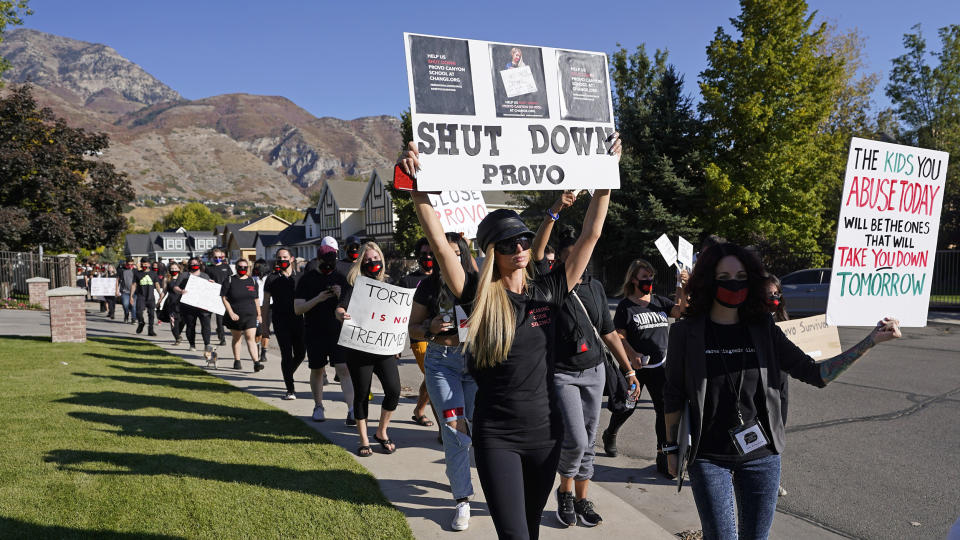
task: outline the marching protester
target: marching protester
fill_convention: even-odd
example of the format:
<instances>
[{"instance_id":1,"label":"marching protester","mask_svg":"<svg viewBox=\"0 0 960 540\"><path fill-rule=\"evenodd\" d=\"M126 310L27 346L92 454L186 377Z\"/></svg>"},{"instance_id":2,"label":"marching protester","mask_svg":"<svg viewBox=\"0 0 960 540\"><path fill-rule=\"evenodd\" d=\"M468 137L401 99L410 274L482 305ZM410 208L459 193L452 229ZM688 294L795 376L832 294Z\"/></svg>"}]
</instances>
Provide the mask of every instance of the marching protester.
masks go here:
<instances>
[{"instance_id":1,"label":"marching protester","mask_svg":"<svg viewBox=\"0 0 960 540\"><path fill-rule=\"evenodd\" d=\"M115 294L104 296L104 302L106 309L107 317L111 319L115 319L115 312L117 296L119 296L119 283L118 274L114 265L110 264L104 265L104 270L101 276L108 278L113 278L117 279L117 285Z\"/></svg>"},{"instance_id":2,"label":"marching protester","mask_svg":"<svg viewBox=\"0 0 960 540\"><path fill-rule=\"evenodd\" d=\"M438 270L419 283L414 296L408 328L411 343L417 340L426 344L424 363L424 379L432 405L442 413L444 425L440 428L445 457L445 470L456 505L451 527L455 532L468 529L470 516L469 498L474 494L470 472L471 436L469 426L473 416L476 388L476 383L468 370L460 345L455 307L456 299L444 283ZM458 234L446 232L446 241L466 273L476 273L466 241Z\"/></svg>"},{"instance_id":3,"label":"marching protester","mask_svg":"<svg viewBox=\"0 0 960 540\"><path fill-rule=\"evenodd\" d=\"M179 345L181 342L181 335L184 324L180 311L179 301L182 294L177 292L180 275L180 265L175 262L171 262L168 266L169 278L165 280L165 285L161 288L164 290L159 303L163 306L161 309L166 312L174 339L174 345Z\"/></svg>"},{"instance_id":4,"label":"marching protester","mask_svg":"<svg viewBox=\"0 0 960 540\"><path fill-rule=\"evenodd\" d=\"M201 328L201 336L204 346L204 356L208 367L216 367L216 352L211 345L211 312L187 304L179 303L180 313L183 318L183 325L185 329L190 351L196 351L196 325L199 320ZM181 276L172 291L182 296L191 279L201 279L214 282L203 270L200 260L194 256L187 261L187 274Z\"/></svg>"},{"instance_id":5,"label":"marching protester","mask_svg":"<svg viewBox=\"0 0 960 540\"><path fill-rule=\"evenodd\" d=\"M310 385L315 405L312 416L313 421L323 422L326 418L323 403L324 370L328 363L333 364L340 380L343 399L348 408L346 425L355 425L355 407L354 386L351 380L351 373L345 364L345 350L337 344L342 321L336 316L338 301L343 291L349 286L345 276L336 271L338 247L335 239L329 236L322 238L317 257L318 264L305 271L296 284L294 295L294 310L297 315L303 315L303 333L310 374ZM292 372L287 392L292 392Z\"/></svg>"},{"instance_id":6,"label":"marching protester","mask_svg":"<svg viewBox=\"0 0 960 540\"><path fill-rule=\"evenodd\" d=\"M819 364L788 339L769 314L762 263L747 251L733 243L720 243L701 253L686 289L690 300L683 319L675 323L669 336L664 397L666 415L668 467L673 475L678 471L678 434L683 410L688 409L691 440L686 466L705 538L767 538L776 509L780 472L780 458L785 442L780 389L782 379L788 375L819 388L835 379L876 344L900 337L899 321L884 317L861 343Z\"/></svg>"},{"instance_id":7,"label":"marching protester","mask_svg":"<svg viewBox=\"0 0 960 540\"><path fill-rule=\"evenodd\" d=\"M579 277L559 312L553 384L563 421L563 440L558 469L560 484L556 492L558 520L566 527L579 523L588 527L599 525L603 520L587 497L590 481L594 472L595 442L606 382L605 347L613 353L633 391L633 400L639 395L639 384L611 318L603 285L599 280ZM548 211L533 240L532 257L538 264L544 261L546 243L562 210L573 205L576 197L574 192L564 192ZM557 263L541 270L548 272L555 268L561 269L576 244L576 237L571 230L562 234L558 242Z\"/></svg>"},{"instance_id":8,"label":"marching protester","mask_svg":"<svg viewBox=\"0 0 960 540\"><path fill-rule=\"evenodd\" d=\"M287 248L279 248L276 253L275 271L266 278L264 285L264 292L261 308L264 321L271 321L281 356L281 370L286 390L283 400L296 400L294 381L294 374L301 364L305 356L303 317L295 311L294 304L295 291L302 274L295 270L291 251Z\"/></svg>"},{"instance_id":9,"label":"marching protester","mask_svg":"<svg viewBox=\"0 0 960 540\"><path fill-rule=\"evenodd\" d=\"M416 289L425 278L435 274L434 268L435 264L433 253L426 238L420 238L416 243L414 249L418 264L418 268L398 281L397 285L411 289ZM430 402L426 384L426 379L420 384L418 399L414 409L412 420L417 424L428 427L435 425L424 413L427 406ZM422 375L424 372L424 359L429 341L410 335L410 346ZM433 412L435 419L437 416L435 409Z\"/></svg>"},{"instance_id":10,"label":"marching protester","mask_svg":"<svg viewBox=\"0 0 960 540\"><path fill-rule=\"evenodd\" d=\"M779 278L772 274L768 274L764 280L764 285L766 292L766 303L767 309L772 315L775 322L782 322L790 319L786 310L786 303L782 294L782 287ZM784 427L787 422L789 378L783 377L781 381L780 395L781 399L781 411ZM781 483L778 488L778 496L786 496L787 492Z\"/></svg>"},{"instance_id":11,"label":"marching protester","mask_svg":"<svg viewBox=\"0 0 960 540\"><path fill-rule=\"evenodd\" d=\"M228 277L221 285L221 298L225 308L224 320L227 328L232 332L232 349L234 360L233 369L241 369L240 355L241 351L241 339L245 342L250 356L254 364L254 372L258 372L264 368L260 361L257 349L256 332L262 321L260 309L258 286L250 275L250 263L245 259L241 258L235 262L236 275Z\"/></svg>"},{"instance_id":12,"label":"marching protester","mask_svg":"<svg viewBox=\"0 0 960 540\"><path fill-rule=\"evenodd\" d=\"M229 277L233 275L233 271L228 263L223 250L219 248L214 248L211 253L213 264L206 266L205 273L216 283L222 286ZM224 315L217 314L215 317L217 337L218 337L220 346L226 346L224 327Z\"/></svg>"},{"instance_id":13,"label":"marching protester","mask_svg":"<svg viewBox=\"0 0 960 540\"><path fill-rule=\"evenodd\" d=\"M131 301L135 270L135 261L131 258L126 261L121 272L118 273L118 285L120 293L120 299L124 314L124 323L135 321L134 312L134 307Z\"/></svg>"},{"instance_id":14,"label":"marching protester","mask_svg":"<svg viewBox=\"0 0 960 540\"><path fill-rule=\"evenodd\" d=\"M131 294L135 298L136 312L138 325L136 331L138 334L142 333L144 327L149 320L148 336L157 336L154 330L156 299L154 295L154 291L160 292L159 276L152 270L149 261L145 260L141 262L141 270L134 275L134 281L132 285ZM144 320L144 311L147 310L147 321Z\"/></svg>"},{"instance_id":15,"label":"marching protester","mask_svg":"<svg viewBox=\"0 0 960 540\"><path fill-rule=\"evenodd\" d=\"M267 362L267 353L269 345L271 321L263 312L261 306L261 312L264 316L262 322L257 329L256 337L258 348L258 356L260 363ZM259 294L258 305L262 305L265 292L264 284L267 278L271 273L270 267L265 260L261 258L256 261L253 266L253 279L258 287Z\"/></svg>"},{"instance_id":16,"label":"marching protester","mask_svg":"<svg viewBox=\"0 0 960 540\"><path fill-rule=\"evenodd\" d=\"M587 210L581 234L561 270L534 276L530 252L532 233L515 212L501 208L490 213L478 225L477 246L486 258L480 274L466 273L445 238L442 226L425 193L412 192L416 212L439 264L444 282L460 303L472 305L465 348L468 367L477 384L472 440L479 477L496 530L500 538L538 538L540 519L554 481L560 456L563 427L560 410L552 389L556 319L560 307L585 270L601 232L610 198L610 190L597 190ZM398 164L407 174L412 175L419 169L418 150L412 142ZM621 150L618 135L612 137L610 153L619 157Z\"/></svg>"},{"instance_id":17,"label":"marching protester","mask_svg":"<svg viewBox=\"0 0 960 540\"><path fill-rule=\"evenodd\" d=\"M396 445L389 439L388 430L392 414L397 408L401 389L396 355L375 354L350 348L343 348L353 386L354 400L353 408L360 440L357 454L363 458L372 455L367 432L368 400L373 374L377 375L384 392L379 423L374 437L385 453L392 454L396 449ZM354 262L347 277L347 285L343 287L335 314L338 321L342 322L351 318L347 310L356 279L361 276L385 282L385 261L380 247L372 241L364 244L360 250L360 255ZM341 386L348 384L341 376Z\"/></svg>"},{"instance_id":18,"label":"marching protester","mask_svg":"<svg viewBox=\"0 0 960 540\"><path fill-rule=\"evenodd\" d=\"M669 318L679 318L686 306L686 297L681 287L687 279L687 273L683 271L676 293L677 302L652 292L656 271L652 264L642 258L631 263L625 275L621 291L623 298L617 307L613 323L636 373L640 388L647 387L655 412L655 431L657 440L656 465L658 472L667 477L673 478L667 467L666 455L661 451L665 444L665 431L663 401L663 390L665 378L665 364L670 323ZM620 428L634 413L634 408L613 409L609 423L602 436L605 452L612 457L617 455L616 437Z\"/></svg>"}]
</instances>

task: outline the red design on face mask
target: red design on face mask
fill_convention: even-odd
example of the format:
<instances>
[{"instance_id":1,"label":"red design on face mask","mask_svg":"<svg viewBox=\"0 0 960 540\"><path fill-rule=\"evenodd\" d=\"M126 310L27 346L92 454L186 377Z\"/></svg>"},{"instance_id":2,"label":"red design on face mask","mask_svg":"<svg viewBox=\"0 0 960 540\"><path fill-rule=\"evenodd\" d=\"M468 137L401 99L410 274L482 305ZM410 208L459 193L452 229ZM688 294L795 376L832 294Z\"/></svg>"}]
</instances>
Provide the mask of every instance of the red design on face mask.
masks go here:
<instances>
[{"instance_id":1,"label":"red design on face mask","mask_svg":"<svg viewBox=\"0 0 960 540\"><path fill-rule=\"evenodd\" d=\"M425 260L424 267L427 268L432 268L434 263L432 260L427 260L426 262Z\"/></svg>"},{"instance_id":2,"label":"red design on face mask","mask_svg":"<svg viewBox=\"0 0 960 540\"><path fill-rule=\"evenodd\" d=\"M748 295L748 290L746 287L740 290L734 291L721 286L717 290L716 296L717 300L724 304L732 306L738 306L744 302Z\"/></svg>"}]
</instances>

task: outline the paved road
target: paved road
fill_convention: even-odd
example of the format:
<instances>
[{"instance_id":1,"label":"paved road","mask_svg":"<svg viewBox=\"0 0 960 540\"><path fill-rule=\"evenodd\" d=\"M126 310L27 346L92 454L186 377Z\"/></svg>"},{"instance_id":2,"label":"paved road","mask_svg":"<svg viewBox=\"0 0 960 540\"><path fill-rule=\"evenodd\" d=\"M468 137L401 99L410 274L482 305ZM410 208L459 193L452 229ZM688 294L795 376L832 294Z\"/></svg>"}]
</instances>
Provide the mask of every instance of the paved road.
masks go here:
<instances>
[{"instance_id":1,"label":"paved road","mask_svg":"<svg viewBox=\"0 0 960 540\"><path fill-rule=\"evenodd\" d=\"M926 328L905 329L905 338L876 348L833 383L823 390L797 382L791 383L787 443L783 459L783 484L789 494L780 500L772 537L797 538L842 536L873 539L943 538L960 511L960 325L934 324ZM598 458L601 482L629 502L646 508L645 513L671 532L699 528L689 494L667 490L651 468L637 469L623 464L633 460L651 462L655 451L652 406L641 400L642 412L635 414L621 432L618 444L622 458ZM848 348L866 335L867 328L840 328L841 343ZM820 530L811 529L810 522L820 526ZM604 411L604 426L610 416Z\"/></svg>"}]
</instances>

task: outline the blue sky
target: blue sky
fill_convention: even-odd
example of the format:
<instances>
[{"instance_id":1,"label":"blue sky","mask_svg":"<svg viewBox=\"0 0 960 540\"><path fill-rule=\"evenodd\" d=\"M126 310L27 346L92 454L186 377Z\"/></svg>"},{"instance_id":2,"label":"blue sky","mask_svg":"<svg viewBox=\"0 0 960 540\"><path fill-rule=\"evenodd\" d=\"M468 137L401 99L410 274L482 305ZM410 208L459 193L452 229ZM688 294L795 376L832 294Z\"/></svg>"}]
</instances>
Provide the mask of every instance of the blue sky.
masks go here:
<instances>
[{"instance_id":1,"label":"blue sky","mask_svg":"<svg viewBox=\"0 0 960 540\"><path fill-rule=\"evenodd\" d=\"M729 19L740 11L736 0L615 1L611 2L554 0L549 2L454 1L384 2L338 1L181 1L31 0L34 15L27 18L26 27L86 41L108 44L189 99L239 92L285 96L317 116L332 116L346 119L379 114L397 115L409 105L402 40L403 31L506 42L611 52L620 44L631 50L643 42L651 54L657 48L670 50L669 60L685 75L688 93L697 96L696 77L705 66L705 49L720 24L729 30ZM842 29L858 28L866 39L866 69L883 77L874 98L878 107L888 106L883 90L892 57L902 54L902 35L921 22L930 48L939 49L936 28L951 23L960 23L960 0L811 0L820 20L829 20Z\"/></svg>"}]
</instances>

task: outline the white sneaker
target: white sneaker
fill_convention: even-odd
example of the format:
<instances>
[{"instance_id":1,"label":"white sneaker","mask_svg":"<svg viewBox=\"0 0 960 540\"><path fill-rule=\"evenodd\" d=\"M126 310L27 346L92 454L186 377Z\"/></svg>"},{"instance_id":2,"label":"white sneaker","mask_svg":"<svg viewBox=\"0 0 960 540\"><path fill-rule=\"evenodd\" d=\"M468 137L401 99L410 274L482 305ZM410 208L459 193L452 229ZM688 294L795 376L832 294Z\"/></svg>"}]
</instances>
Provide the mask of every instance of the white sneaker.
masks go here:
<instances>
[{"instance_id":1,"label":"white sneaker","mask_svg":"<svg viewBox=\"0 0 960 540\"><path fill-rule=\"evenodd\" d=\"M322 405L316 405L313 412L312 417L313 421L321 422L325 421L324 409Z\"/></svg>"},{"instance_id":2,"label":"white sneaker","mask_svg":"<svg viewBox=\"0 0 960 540\"><path fill-rule=\"evenodd\" d=\"M457 504L454 517L451 523L451 529L455 531L462 531L467 529L469 525L470 513L470 505L468 501L465 501Z\"/></svg>"},{"instance_id":3,"label":"white sneaker","mask_svg":"<svg viewBox=\"0 0 960 540\"><path fill-rule=\"evenodd\" d=\"M296 394L291 392L292 393L287 393L283 396L282 400L295 400L297 399Z\"/></svg>"}]
</instances>

